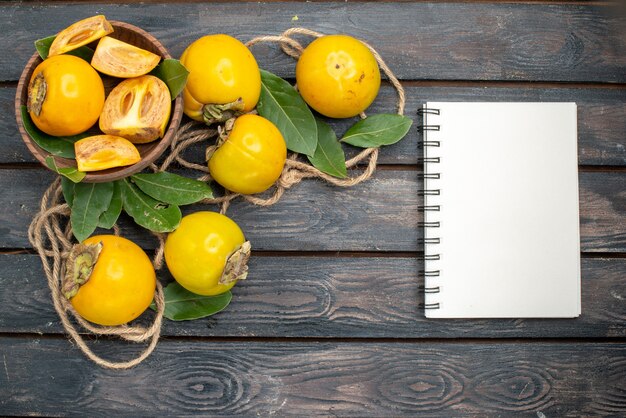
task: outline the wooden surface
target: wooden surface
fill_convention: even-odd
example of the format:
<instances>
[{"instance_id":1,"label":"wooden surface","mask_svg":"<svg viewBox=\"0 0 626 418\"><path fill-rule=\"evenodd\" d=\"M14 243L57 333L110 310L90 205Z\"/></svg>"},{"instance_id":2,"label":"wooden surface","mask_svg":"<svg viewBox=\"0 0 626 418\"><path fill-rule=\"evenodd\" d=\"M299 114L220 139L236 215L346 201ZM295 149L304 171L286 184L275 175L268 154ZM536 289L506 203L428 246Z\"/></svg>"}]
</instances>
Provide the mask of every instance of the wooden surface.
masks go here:
<instances>
[{"instance_id":1,"label":"wooden surface","mask_svg":"<svg viewBox=\"0 0 626 418\"><path fill-rule=\"evenodd\" d=\"M154 415L299 416L524 416L535 417L626 416L626 24L624 12L609 2L415 2L357 3L335 2L204 3L26 2L0 2L0 168L0 415L109 416ZM404 141L380 151L380 169L369 182L343 191L311 180L290 189L276 206L261 209L236 201L228 213L239 223L254 246L249 280L236 286L230 308L210 319L179 323L165 322L162 341L148 361L129 371L109 371L93 365L66 338L53 309L40 262L28 243L26 230L53 175L39 165L20 140L13 113L16 82L33 49L33 40L52 34L77 19L98 13L142 27L158 37L176 58L189 43L203 34L225 32L245 41L257 35L274 34L296 25L328 33L343 32L365 39L377 49L400 78L407 90L407 113L418 122L415 111L423 102L438 100L493 101L571 101L578 102L580 210L582 262L582 316L573 320L426 320L418 309L421 257L417 190L422 186L415 127ZM262 67L292 79L295 64L273 47L255 46L253 50ZM87 340L102 355L122 359L138 352L138 347L109 338ZM123 233L151 251L156 243L127 219L122 219ZM395 99L392 88L385 82L371 112L393 111ZM336 131L343 132L350 122L335 122ZM159 273L163 283L172 279L166 272ZM203 155L200 146L190 153Z\"/></svg>"}]
</instances>

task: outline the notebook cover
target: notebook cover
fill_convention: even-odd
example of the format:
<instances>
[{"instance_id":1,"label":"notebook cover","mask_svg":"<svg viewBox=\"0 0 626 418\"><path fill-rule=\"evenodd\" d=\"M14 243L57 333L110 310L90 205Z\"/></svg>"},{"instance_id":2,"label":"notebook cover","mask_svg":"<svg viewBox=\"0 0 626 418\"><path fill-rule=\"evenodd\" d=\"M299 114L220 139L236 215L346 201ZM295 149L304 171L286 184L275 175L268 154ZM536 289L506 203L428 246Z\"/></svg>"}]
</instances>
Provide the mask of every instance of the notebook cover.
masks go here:
<instances>
[{"instance_id":1,"label":"notebook cover","mask_svg":"<svg viewBox=\"0 0 626 418\"><path fill-rule=\"evenodd\" d=\"M425 260L425 271L434 275L425 279L426 288L439 291L425 294L426 307L438 305L438 309L425 309L426 316L432 318L488 318L577 317L581 311L580 282L580 252L577 147L577 112L575 103L456 103L428 102L426 108L439 109L440 115L426 114L424 120L425 125L441 127L439 131L426 131L425 140L440 142L440 147L425 147L425 158L440 158L438 163L425 163L425 174L440 173L440 179L425 179L425 190L440 190L440 195L425 196L425 205L439 206L439 211L425 211L424 222L439 222L439 227L424 228L426 240L439 238L439 244L425 244L425 255L439 254L439 260Z\"/></svg>"}]
</instances>

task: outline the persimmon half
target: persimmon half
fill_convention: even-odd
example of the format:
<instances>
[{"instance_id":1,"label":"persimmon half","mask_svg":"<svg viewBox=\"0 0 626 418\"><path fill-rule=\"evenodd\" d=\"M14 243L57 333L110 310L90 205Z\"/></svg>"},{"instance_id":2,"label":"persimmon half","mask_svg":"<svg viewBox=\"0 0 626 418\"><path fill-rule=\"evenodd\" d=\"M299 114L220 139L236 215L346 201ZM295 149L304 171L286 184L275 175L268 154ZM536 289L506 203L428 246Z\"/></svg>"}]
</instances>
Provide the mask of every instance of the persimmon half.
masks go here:
<instances>
[{"instance_id":1,"label":"persimmon half","mask_svg":"<svg viewBox=\"0 0 626 418\"><path fill-rule=\"evenodd\" d=\"M149 51L108 36L100 38L97 46L90 64L100 72L114 77L125 78L137 77L146 74L156 67L160 61L161 57Z\"/></svg>"},{"instance_id":2,"label":"persimmon half","mask_svg":"<svg viewBox=\"0 0 626 418\"><path fill-rule=\"evenodd\" d=\"M95 135L77 141L74 145L78 171L84 172L97 171L117 167L135 164L141 160L140 154L136 147L129 141L121 137L110 135Z\"/></svg>"},{"instance_id":3,"label":"persimmon half","mask_svg":"<svg viewBox=\"0 0 626 418\"><path fill-rule=\"evenodd\" d=\"M115 87L106 99L99 121L99 127L104 133L123 137L134 143L147 143L163 137L171 112L171 97L167 85L157 77L150 75L145 75L140 77L124 80Z\"/></svg>"},{"instance_id":4,"label":"persimmon half","mask_svg":"<svg viewBox=\"0 0 626 418\"><path fill-rule=\"evenodd\" d=\"M112 26L103 15L97 15L92 17L84 19L74 23L57 34L49 49L48 55L49 57L65 53L86 45L115 31Z\"/></svg>"}]
</instances>

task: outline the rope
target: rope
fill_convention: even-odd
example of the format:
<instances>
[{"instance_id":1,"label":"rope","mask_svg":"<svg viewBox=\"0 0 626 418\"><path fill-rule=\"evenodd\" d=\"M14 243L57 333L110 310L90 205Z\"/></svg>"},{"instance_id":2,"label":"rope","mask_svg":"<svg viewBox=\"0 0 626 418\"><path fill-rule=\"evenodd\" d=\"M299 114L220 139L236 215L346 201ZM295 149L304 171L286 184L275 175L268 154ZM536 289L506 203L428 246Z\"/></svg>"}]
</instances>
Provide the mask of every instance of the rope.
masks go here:
<instances>
[{"instance_id":1,"label":"rope","mask_svg":"<svg viewBox=\"0 0 626 418\"><path fill-rule=\"evenodd\" d=\"M29 240L39 254L51 293L53 304L64 328L70 337L87 357L100 366L112 369L124 369L136 366L152 353L159 339L165 305L162 285L157 281L155 296L156 313L150 325L146 327L130 325L112 327L95 325L82 318L62 294L62 279L64 272L64 264L73 246L71 226L69 222L70 208L63 200L60 178L56 178L43 195L39 210L32 221L28 231ZM368 162L358 175L343 179L335 178L300 160L295 152L289 156L279 178L268 196L242 195L228 191L222 196L204 200L200 203L219 205L221 214L226 213L232 201L239 197L254 205L269 206L279 201L285 191L307 178L316 178L338 187L350 187L369 179L375 171L378 157L378 148L367 148L346 162L347 168L357 168L361 162ZM156 172L165 171L175 162L181 166L199 172L198 180L205 181L211 180L207 165L188 161L183 156L185 150L195 144L203 144L218 135L218 131L198 122L193 121L180 126L161 165L153 164L149 167ZM77 329L75 324L95 335L115 336L127 341L147 344L137 356L128 361L113 361L102 358L91 349ZM249 47L261 43L278 43L284 53L297 59L305 48L292 36L297 35L320 37L324 34L303 28L290 28L278 36L263 36L254 38L245 44ZM397 114L403 114L405 105L404 89L382 58L370 45L364 43L373 54L382 70L398 93ZM165 234L153 233L159 243L153 258L154 269L158 270L163 267ZM114 224L113 233L120 236L120 228Z\"/></svg>"}]
</instances>

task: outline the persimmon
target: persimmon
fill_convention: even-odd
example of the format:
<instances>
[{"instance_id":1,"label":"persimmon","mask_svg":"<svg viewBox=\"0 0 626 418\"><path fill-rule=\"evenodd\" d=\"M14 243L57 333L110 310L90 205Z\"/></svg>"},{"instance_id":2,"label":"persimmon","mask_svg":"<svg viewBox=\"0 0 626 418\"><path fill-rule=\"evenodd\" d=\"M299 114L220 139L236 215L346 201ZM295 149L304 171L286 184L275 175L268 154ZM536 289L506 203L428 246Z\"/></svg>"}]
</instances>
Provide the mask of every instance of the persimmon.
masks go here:
<instances>
[{"instance_id":1,"label":"persimmon","mask_svg":"<svg viewBox=\"0 0 626 418\"><path fill-rule=\"evenodd\" d=\"M284 139L277 127L270 121L260 116L248 114L237 118L229 135L209 159L208 165L211 176L214 180L227 189L237 193L248 194L259 193L268 189L279 177L285 164L287 151Z\"/></svg>"},{"instance_id":2,"label":"persimmon","mask_svg":"<svg viewBox=\"0 0 626 418\"><path fill-rule=\"evenodd\" d=\"M352 37L344 35L326 35L315 40L305 48L296 65L296 80L299 91L306 103L319 113L332 118L345 118L355 116L366 109L374 100L378 93L381 81L379 68L376 59L368 47L358 40Z\"/></svg>"},{"instance_id":3,"label":"persimmon","mask_svg":"<svg viewBox=\"0 0 626 418\"><path fill-rule=\"evenodd\" d=\"M235 222L226 216L215 212L201 211L183 217L179 227L167 237L165 245L165 258L168 269L179 284L193 293L210 296L223 293L231 289L238 280L246 279L247 273L247 261L250 255L250 243L245 240L243 232Z\"/></svg>"},{"instance_id":4,"label":"persimmon","mask_svg":"<svg viewBox=\"0 0 626 418\"><path fill-rule=\"evenodd\" d=\"M148 308L153 299L156 286L156 274L150 259L142 249L130 240L115 235L100 235L90 237L74 247L68 259L66 274L63 285L64 294L78 313L84 318L97 324L110 326L124 324L136 318Z\"/></svg>"},{"instance_id":5,"label":"persimmon","mask_svg":"<svg viewBox=\"0 0 626 418\"><path fill-rule=\"evenodd\" d=\"M259 68L255 58L247 47L240 41L228 35L222 34L203 36L189 45L180 58L181 63L188 69L189 73L186 85L183 91L184 107L184 113L191 118L208 123L221 122L243 113L251 111L256 105L259 99L261 90L261 81Z\"/></svg>"},{"instance_id":6,"label":"persimmon","mask_svg":"<svg viewBox=\"0 0 626 418\"><path fill-rule=\"evenodd\" d=\"M45 60L36 67L32 75L28 88L28 100L27 105L30 116L36 126L42 131L53 136L67 136L79 134L89 129L98 120L104 104L105 96L104 86L102 80L96 71L83 59L69 55L56 55Z\"/></svg>"}]
</instances>

